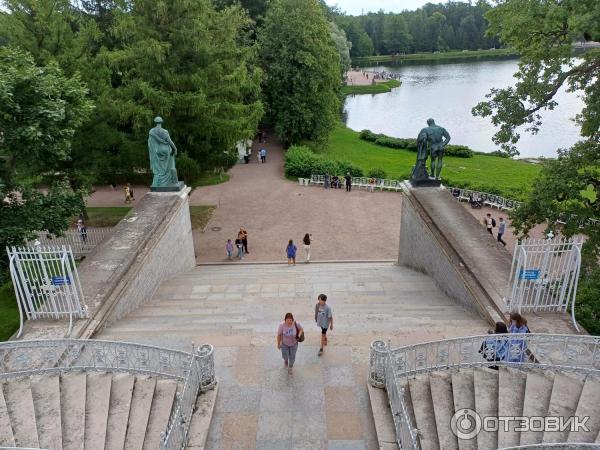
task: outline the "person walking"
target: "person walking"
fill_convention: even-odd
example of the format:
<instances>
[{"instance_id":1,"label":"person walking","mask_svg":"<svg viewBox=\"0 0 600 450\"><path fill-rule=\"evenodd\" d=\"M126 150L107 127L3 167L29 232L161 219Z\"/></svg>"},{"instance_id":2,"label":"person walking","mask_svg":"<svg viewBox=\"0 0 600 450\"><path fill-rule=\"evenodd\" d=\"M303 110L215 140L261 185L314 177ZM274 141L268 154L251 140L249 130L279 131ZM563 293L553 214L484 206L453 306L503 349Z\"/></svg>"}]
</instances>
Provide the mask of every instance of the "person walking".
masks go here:
<instances>
[{"instance_id":1,"label":"person walking","mask_svg":"<svg viewBox=\"0 0 600 450\"><path fill-rule=\"evenodd\" d=\"M306 233L303 239L305 255L305 263L309 263L310 262L311 252L311 235L308 233Z\"/></svg>"},{"instance_id":2,"label":"person walking","mask_svg":"<svg viewBox=\"0 0 600 450\"><path fill-rule=\"evenodd\" d=\"M486 229L489 233L489 234L493 236L493 234L492 230L494 225L494 221L490 213L487 213L485 218L484 219L484 223L486 227Z\"/></svg>"},{"instance_id":3,"label":"person walking","mask_svg":"<svg viewBox=\"0 0 600 450\"><path fill-rule=\"evenodd\" d=\"M330 176L327 172L324 176L324 189L329 189L330 185Z\"/></svg>"},{"instance_id":4,"label":"person walking","mask_svg":"<svg viewBox=\"0 0 600 450\"><path fill-rule=\"evenodd\" d=\"M83 220L84 219L78 219L77 224L77 229L82 243L87 243L87 229Z\"/></svg>"},{"instance_id":5,"label":"person walking","mask_svg":"<svg viewBox=\"0 0 600 450\"><path fill-rule=\"evenodd\" d=\"M294 245L293 240L289 240L289 242L286 248L286 252L288 261L288 266L292 264L295 266L296 264L296 260L295 262L297 249L296 245Z\"/></svg>"},{"instance_id":6,"label":"person walking","mask_svg":"<svg viewBox=\"0 0 600 450\"><path fill-rule=\"evenodd\" d=\"M351 192L352 182L352 178L350 172L348 172L345 177L345 182L346 192Z\"/></svg>"},{"instance_id":7,"label":"person walking","mask_svg":"<svg viewBox=\"0 0 600 450\"><path fill-rule=\"evenodd\" d=\"M318 297L318 301L315 307L315 321L321 329L321 341L320 348L318 354L320 357L323 354L324 348L327 344L327 338L326 334L328 330L333 330L333 321L332 310L330 306L326 304L327 298L326 294L320 294Z\"/></svg>"},{"instance_id":8,"label":"person walking","mask_svg":"<svg viewBox=\"0 0 600 450\"><path fill-rule=\"evenodd\" d=\"M125 203L131 203L132 199L132 197L130 187L128 182L124 188Z\"/></svg>"},{"instance_id":9,"label":"person walking","mask_svg":"<svg viewBox=\"0 0 600 450\"><path fill-rule=\"evenodd\" d=\"M240 260L244 258L244 250L243 241L241 237L241 234L238 234L238 238L235 240L235 244L237 249L237 256Z\"/></svg>"},{"instance_id":10,"label":"person walking","mask_svg":"<svg viewBox=\"0 0 600 450\"><path fill-rule=\"evenodd\" d=\"M505 232L505 229L506 223L502 217L499 218L498 232L497 237L497 241L501 243L506 247L506 243L502 238Z\"/></svg>"},{"instance_id":11,"label":"person walking","mask_svg":"<svg viewBox=\"0 0 600 450\"><path fill-rule=\"evenodd\" d=\"M232 256L234 247L232 242L231 239L228 239L225 248L226 252L228 259L228 260L232 260Z\"/></svg>"},{"instance_id":12,"label":"person walking","mask_svg":"<svg viewBox=\"0 0 600 450\"><path fill-rule=\"evenodd\" d=\"M244 249L244 253L247 254L249 254L248 247L248 234L244 227L240 227L239 234L241 237Z\"/></svg>"},{"instance_id":13,"label":"person walking","mask_svg":"<svg viewBox=\"0 0 600 450\"><path fill-rule=\"evenodd\" d=\"M261 147L260 154L261 162L264 163L266 163L267 150L263 147L262 149Z\"/></svg>"},{"instance_id":14,"label":"person walking","mask_svg":"<svg viewBox=\"0 0 600 450\"><path fill-rule=\"evenodd\" d=\"M292 312L285 313L284 322L279 325L277 335L277 348L281 350L282 357L284 361L284 366L288 368L288 374L292 374L292 369L294 365L296 355L298 347L298 342L302 342L304 339L304 330L301 324L295 321Z\"/></svg>"}]
</instances>

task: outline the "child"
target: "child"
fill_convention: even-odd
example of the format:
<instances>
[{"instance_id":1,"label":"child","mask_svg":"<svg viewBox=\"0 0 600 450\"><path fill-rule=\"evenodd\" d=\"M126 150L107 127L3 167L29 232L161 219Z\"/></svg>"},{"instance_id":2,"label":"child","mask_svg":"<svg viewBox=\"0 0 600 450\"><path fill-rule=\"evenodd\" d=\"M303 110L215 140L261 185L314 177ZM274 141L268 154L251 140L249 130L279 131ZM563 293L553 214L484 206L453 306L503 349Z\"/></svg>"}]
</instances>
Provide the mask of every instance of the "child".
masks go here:
<instances>
[{"instance_id":1,"label":"child","mask_svg":"<svg viewBox=\"0 0 600 450\"><path fill-rule=\"evenodd\" d=\"M320 294L318 297L318 302L315 306L315 320L317 324L321 329L321 343L320 348L318 354L320 357L323 353L323 349L327 344L327 338L326 334L328 329L333 331L333 322L332 311L330 306L326 304L327 298L326 294Z\"/></svg>"},{"instance_id":2,"label":"child","mask_svg":"<svg viewBox=\"0 0 600 450\"><path fill-rule=\"evenodd\" d=\"M286 248L287 257L288 261L288 266L292 264L295 266L296 264L295 260L296 256L297 247L294 245L293 240L289 240L288 246Z\"/></svg>"},{"instance_id":3,"label":"child","mask_svg":"<svg viewBox=\"0 0 600 450\"><path fill-rule=\"evenodd\" d=\"M231 239L228 239L225 247L228 258L228 260L232 260L233 246Z\"/></svg>"},{"instance_id":4,"label":"child","mask_svg":"<svg viewBox=\"0 0 600 450\"><path fill-rule=\"evenodd\" d=\"M237 256L240 260L244 258L244 253L243 242L241 236L238 235L238 237L235 241L235 244L237 248Z\"/></svg>"}]
</instances>

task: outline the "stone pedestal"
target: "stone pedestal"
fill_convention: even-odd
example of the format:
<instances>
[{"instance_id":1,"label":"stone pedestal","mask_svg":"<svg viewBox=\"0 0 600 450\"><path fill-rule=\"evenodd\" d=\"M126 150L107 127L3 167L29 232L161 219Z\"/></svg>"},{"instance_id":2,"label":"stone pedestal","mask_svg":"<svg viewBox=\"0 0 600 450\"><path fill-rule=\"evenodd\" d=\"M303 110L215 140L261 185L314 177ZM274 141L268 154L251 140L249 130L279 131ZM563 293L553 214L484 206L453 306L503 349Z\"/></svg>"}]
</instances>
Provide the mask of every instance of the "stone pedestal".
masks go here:
<instances>
[{"instance_id":1,"label":"stone pedestal","mask_svg":"<svg viewBox=\"0 0 600 450\"><path fill-rule=\"evenodd\" d=\"M174 186L169 186L159 187L151 186L150 191L153 192L178 192L185 188L185 183L182 181L178 181L178 183Z\"/></svg>"}]
</instances>

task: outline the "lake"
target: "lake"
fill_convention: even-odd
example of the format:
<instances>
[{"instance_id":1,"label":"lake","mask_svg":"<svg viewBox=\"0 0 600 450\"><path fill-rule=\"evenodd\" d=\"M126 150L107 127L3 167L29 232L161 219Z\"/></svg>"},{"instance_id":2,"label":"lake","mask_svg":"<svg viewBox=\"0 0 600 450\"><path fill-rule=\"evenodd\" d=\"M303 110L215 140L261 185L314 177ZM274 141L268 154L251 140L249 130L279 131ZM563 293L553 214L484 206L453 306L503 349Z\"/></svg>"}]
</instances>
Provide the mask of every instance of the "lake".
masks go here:
<instances>
[{"instance_id":1,"label":"lake","mask_svg":"<svg viewBox=\"0 0 600 450\"><path fill-rule=\"evenodd\" d=\"M470 109L482 100L492 87L502 88L514 84L513 74L517 71L517 60L421 63L404 63L400 65L385 65L361 68L370 71L384 71L399 73L402 86L384 94L347 96L344 108L346 124L350 128L358 131L366 129L396 137L416 137L420 129L427 126L426 121L430 116L440 125L446 128L452 137L452 143L466 145L475 150L487 152L499 149L491 140L496 130L490 119L472 116ZM579 128L572 120L584 105L575 93L568 93L563 89L556 96L559 106L552 111L542 111L543 124L539 133L533 136L525 131L524 127L520 130L521 138L517 145L522 157L555 157L557 148L568 148L580 139Z\"/></svg>"}]
</instances>

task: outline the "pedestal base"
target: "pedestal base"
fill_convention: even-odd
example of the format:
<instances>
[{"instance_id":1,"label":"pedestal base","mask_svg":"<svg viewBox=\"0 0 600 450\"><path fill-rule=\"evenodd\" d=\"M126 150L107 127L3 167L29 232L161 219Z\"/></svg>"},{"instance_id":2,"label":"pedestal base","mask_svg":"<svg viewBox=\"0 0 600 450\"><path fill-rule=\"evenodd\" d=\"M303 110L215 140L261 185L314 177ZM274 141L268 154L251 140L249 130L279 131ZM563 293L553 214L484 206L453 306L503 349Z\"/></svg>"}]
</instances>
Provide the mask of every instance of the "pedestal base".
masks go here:
<instances>
[{"instance_id":1,"label":"pedestal base","mask_svg":"<svg viewBox=\"0 0 600 450\"><path fill-rule=\"evenodd\" d=\"M441 180L439 179L435 179L430 178L426 179L416 180L410 179L410 184L414 187L437 187L441 186Z\"/></svg>"},{"instance_id":2,"label":"pedestal base","mask_svg":"<svg viewBox=\"0 0 600 450\"><path fill-rule=\"evenodd\" d=\"M182 190L186 184L182 181L178 181L177 185L171 186L158 187L152 186L150 187L151 192L178 192Z\"/></svg>"}]
</instances>

